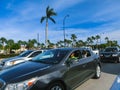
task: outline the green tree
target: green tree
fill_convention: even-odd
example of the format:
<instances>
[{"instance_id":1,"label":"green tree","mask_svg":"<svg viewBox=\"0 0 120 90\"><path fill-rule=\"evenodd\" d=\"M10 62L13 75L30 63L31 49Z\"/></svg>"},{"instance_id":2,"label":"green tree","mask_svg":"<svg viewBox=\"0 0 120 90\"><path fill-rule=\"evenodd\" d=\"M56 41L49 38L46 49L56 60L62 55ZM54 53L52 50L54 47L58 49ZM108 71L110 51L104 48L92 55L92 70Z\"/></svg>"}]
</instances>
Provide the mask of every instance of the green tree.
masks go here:
<instances>
[{"instance_id":1,"label":"green tree","mask_svg":"<svg viewBox=\"0 0 120 90\"><path fill-rule=\"evenodd\" d=\"M84 46L84 42L82 40L78 40L76 43L76 46L79 47Z\"/></svg>"},{"instance_id":2,"label":"green tree","mask_svg":"<svg viewBox=\"0 0 120 90\"><path fill-rule=\"evenodd\" d=\"M95 36L96 42L97 45L98 43L99 38L100 40L100 36L98 35Z\"/></svg>"},{"instance_id":3,"label":"green tree","mask_svg":"<svg viewBox=\"0 0 120 90\"><path fill-rule=\"evenodd\" d=\"M75 34L71 34L72 46L75 47L76 45L75 46L77 37Z\"/></svg>"},{"instance_id":4,"label":"green tree","mask_svg":"<svg viewBox=\"0 0 120 90\"><path fill-rule=\"evenodd\" d=\"M88 36L87 41L88 46L92 45L93 41L91 37L89 37Z\"/></svg>"},{"instance_id":5,"label":"green tree","mask_svg":"<svg viewBox=\"0 0 120 90\"><path fill-rule=\"evenodd\" d=\"M110 40L108 39L110 38L106 37L105 38L106 43Z\"/></svg>"},{"instance_id":6,"label":"green tree","mask_svg":"<svg viewBox=\"0 0 120 90\"><path fill-rule=\"evenodd\" d=\"M20 49L20 44L16 43L14 43L11 48L15 50Z\"/></svg>"},{"instance_id":7,"label":"green tree","mask_svg":"<svg viewBox=\"0 0 120 90\"><path fill-rule=\"evenodd\" d=\"M14 44L14 40L10 39L5 43L7 43L6 48L8 49L8 53L10 53L12 50L12 48Z\"/></svg>"},{"instance_id":8,"label":"green tree","mask_svg":"<svg viewBox=\"0 0 120 90\"><path fill-rule=\"evenodd\" d=\"M64 41L60 40L61 41L58 41L56 45L58 46L56 47L63 47L64 45Z\"/></svg>"},{"instance_id":9,"label":"green tree","mask_svg":"<svg viewBox=\"0 0 120 90\"><path fill-rule=\"evenodd\" d=\"M31 39L33 40L29 39L27 45L28 50L29 49L33 49L35 44L37 44L37 40L35 39Z\"/></svg>"},{"instance_id":10,"label":"green tree","mask_svg":"<svg viewBox=\"0 0 120 90\"><path fill-rule=\"evenodd\" d=\"M67 46L70 47L72 42L72 41L68 39L66 42Z\"/></svg>"},{"instance_id":11,"label":"green tree","mask_svg":"<svg viewBox=\"0 0 120 90\"><path fill-rule=\"evenodd\" d=\"M54 9L49 7L49 5L46 9L46 16L42 16L40 21L41 23L45 20L46 20L46 24L45 33L45 39L46 49L48 46L48 41L47 43L48 39L48 20L50 20L54 23L56 23L54 19L51 17L57 15L54 11Z\"/></svg>"},{"instance_id":12,"label":"green tree","mask_svg":"<svg viewBox=\"0 0 120 90\"><path fill-rule=\"evenodd\" d=\"M95 36L96 42L96 46L98 49L98 41L100 38L100 36L98 35Z\"/></svg>"},{"instance_id":13,"label":"green tree","mask_svg":"<svg viewBox=\"0 0 120 90\"><path fill-rule=\"evenodd\" d=\"M50 40L48 40L48 48L54 48L54 46L55 44L50 42Z\"/></svg>"},{"instance_id":14,"label":"green tree","mask_svg":"<svg viewBox=\"0 0 120 90\"><path fill-rule=\"evenodd\" d=\"M2 37L0 39L0 43L2 44L2 48L4 51L5 43L7 42L6 38Z\"/></svg>"}]
</instances>

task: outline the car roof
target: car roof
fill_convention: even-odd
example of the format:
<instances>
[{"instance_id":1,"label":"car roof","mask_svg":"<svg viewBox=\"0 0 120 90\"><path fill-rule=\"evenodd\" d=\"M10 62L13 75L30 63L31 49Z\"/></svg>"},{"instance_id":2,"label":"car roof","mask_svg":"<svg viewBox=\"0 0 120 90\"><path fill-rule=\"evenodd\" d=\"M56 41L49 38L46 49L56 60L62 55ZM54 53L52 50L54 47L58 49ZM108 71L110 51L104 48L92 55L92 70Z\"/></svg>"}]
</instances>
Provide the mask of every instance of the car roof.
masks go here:
<instances>
[{"instance_id":1,"label":"car roof","mask_svg":"<svg viewBox=\"0 0 120 90\"><path fill-rule=\"evenodd\" d=\"M66 48L57 48L54 50L66 50L70 51L75 50L91 50L87 48L81 48L83 47L78 48L74 48L70 47L71 48L67 47L69 48L64 47ZM52 50L53 50L53 49L52 48Z\"/></svg>"}]
</instances>

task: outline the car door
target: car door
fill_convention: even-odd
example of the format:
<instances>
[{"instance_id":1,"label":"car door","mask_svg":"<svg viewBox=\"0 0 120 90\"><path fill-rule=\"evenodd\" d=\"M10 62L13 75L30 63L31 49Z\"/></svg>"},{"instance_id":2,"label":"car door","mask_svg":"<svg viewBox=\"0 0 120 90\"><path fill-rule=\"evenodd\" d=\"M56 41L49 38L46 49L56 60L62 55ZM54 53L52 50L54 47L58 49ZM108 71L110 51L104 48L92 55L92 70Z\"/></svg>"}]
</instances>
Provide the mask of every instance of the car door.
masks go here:
<instances>
[{"instance_id":1,"label":"car door","mask_svg":"<svg viewBox=\"0 0 120 90\"><path fill-rule=\"evenodd\" d=\"M70 88L74 87L75 86L84 80L84 73L86 72L85 63L86 62L83 62L82 58L81 60L82 56L81 58L81 54L80 50L77 50L73 52L77 52L78 56L78 59L74 61L73 61L69 64L70 65L66 67L68 68L66 74L65 72L64 79L65 79L67 84L69 84L67 85L71 87ZM68 57L68 61L69 63L69 59ZM82 59L82 63L81 61Z\"/></svg>"},{"instance_id":2,"label":"car door","mask_svg":"<svg viewBox=\"0 0 120 90\"><path fill-rule=\"evenodd\" d=\"M96 66L95 68L95 59L93 54L90 50L86 50L87 54L87 57L83 58L85 64L84 64L86 72L84 74L85 77L84 78L86 79L93 74L94 74Z\"/></svg>"}]
</instances>

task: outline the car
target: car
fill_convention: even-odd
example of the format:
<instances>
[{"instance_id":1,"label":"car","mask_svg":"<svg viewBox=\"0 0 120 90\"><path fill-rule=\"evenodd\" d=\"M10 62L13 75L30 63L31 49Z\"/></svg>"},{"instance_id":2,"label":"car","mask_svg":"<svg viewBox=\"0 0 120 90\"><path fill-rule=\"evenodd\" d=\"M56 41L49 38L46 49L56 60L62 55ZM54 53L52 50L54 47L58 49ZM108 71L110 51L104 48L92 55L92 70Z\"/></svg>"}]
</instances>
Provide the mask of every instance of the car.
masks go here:
<instances>
[{"instance_id":1,"label":"car","mask_svg":"<svg viewBox=\"0 0 120 90\"><path fill-rule=\"evenodd\" d=\"M92 77L96 78L100 78L101 74L101 64L99 58L97 58L96 54L89 50L81 48L57 48L55 49L47 50L47 51L42 53L35 57L31 60L18 65L14 66L10 68L5 69L0 72L0 90L71 90L76 88L76 87ZM82 57L82 52L85 51L87 52L87 57ZM73 54L74 52L74 57L77 57L71 59L71 54Z\"/></svg>"},{"instance_id":2,"label":"car","mask_svg":"<svg viewBox=\"0 0 120 90\"><path fill-rule=\"evenodd\" d=\"M96 49L92 51L96 54L99 55L99 51L100 50Z\"/></svg>"},{"instance_id":3,"label":"car","mask_svg":"<svg viewBox=\"0 0 120 90\"><path fill-rule=\"evenodd\" d=\"M118 47L106 47L104 51L102 52L100 52L100 58L101 62L116 62L117 63L118 62L119 64L120 60L120 48Z\"/></svg>"},{"instance_id":4,"label":"car","mask_svg":"<svg viewBox=\"0 0 120 90\"><path fill-rule=\"evenodd\" d=\"M23 62L27 61L31 59L37 55L45 51L46 50L29 50L22 52L20 55L13 57L1 60L0 63L0 68L1 70L7 68L9 68L11 66L22 63Z\"/></svg>"}]
</instances>

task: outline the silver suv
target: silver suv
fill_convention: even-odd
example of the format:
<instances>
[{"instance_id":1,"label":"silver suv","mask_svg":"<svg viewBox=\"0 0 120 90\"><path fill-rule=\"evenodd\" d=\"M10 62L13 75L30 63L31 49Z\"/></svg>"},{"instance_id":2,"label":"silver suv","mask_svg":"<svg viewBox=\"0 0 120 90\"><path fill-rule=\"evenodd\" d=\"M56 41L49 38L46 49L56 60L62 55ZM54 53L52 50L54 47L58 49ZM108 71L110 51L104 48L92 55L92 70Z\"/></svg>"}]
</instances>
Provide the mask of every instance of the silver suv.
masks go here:
<instances>
[{"instance_id":1,"label":"silver suv","mask_svg":"<svg viewBox=\"0 0 120 90\"><path fill-rule=\"evenodd\" d=\"M29 60L41 53L42 53L46 50L29 50L22 52L20 55L13 57L1 60L0 63L0 69L8 68L8 67L21 63Z\"/></svg>"}]
</instances>

